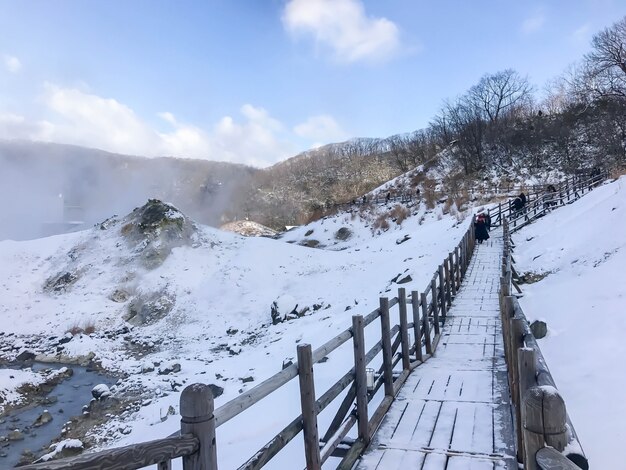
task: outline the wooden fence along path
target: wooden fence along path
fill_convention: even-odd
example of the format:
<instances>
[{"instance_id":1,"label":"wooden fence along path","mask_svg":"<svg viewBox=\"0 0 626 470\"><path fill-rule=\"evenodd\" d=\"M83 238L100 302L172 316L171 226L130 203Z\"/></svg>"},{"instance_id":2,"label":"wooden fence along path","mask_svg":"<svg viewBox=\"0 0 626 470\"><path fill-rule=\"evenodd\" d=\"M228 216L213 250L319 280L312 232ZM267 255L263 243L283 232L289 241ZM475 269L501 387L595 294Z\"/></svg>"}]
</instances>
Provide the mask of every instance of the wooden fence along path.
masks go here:
<instances>
[{"instance_id":1,"label":"wooden fence along path","mask_svg":"<svg viewBox=\"0 0 626 470\"><path fill-rule=\"evenodd\" d=\"M493 226L500 226L507 220L511 232L518 230L535 220L545 215L552 210L575 201L605 181L608 176L607 172L599 172L595 174L572 176L557 184L553 185L555 191L548 191L537 187L527 194L527 204L520 210L514 210L511 200L499 204L494 208L488 210Z\"/></svg>"},{"instance_id":2,"label":"wooden fence along path","mask_svg":"<svg viewBox=\"0 0 626 470\"><path fill-rule=\"evenodd\" d=\"M501 328L499 302L500 261L503 247L502 230L491 233L491 239L477 247L467 271L466 277L449 311L437 350L431 359L413 372L404 385L358 466L358 470L429 469L516 469L515 441Z\"/></svg>"}]
</instances>

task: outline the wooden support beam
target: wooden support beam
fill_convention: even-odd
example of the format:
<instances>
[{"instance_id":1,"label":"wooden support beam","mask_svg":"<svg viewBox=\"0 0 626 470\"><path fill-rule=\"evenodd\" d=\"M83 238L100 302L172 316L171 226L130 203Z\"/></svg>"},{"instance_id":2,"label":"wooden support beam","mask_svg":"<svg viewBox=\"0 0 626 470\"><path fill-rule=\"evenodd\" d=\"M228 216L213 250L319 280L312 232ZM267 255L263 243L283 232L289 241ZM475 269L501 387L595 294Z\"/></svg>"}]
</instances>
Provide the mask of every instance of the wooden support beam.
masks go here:
<instances>
[{"instance_id":1,"label":"wooden support beam","mask_svg":"<svg viewBox=\"0 0 626 470\"><path fill-rule=\"evenodd\" d=\"M452 296L451 299L456 296L457 289L456 284L456 271L454 263L454 255L451 251L448 256L450 271L450 279Z\"/></svg>"},{"instance_id":2,"label":"wooden support beam","mask_svg":"<svg viewBox=\"0 0 626 470\"><path fill-rule=\"evenodd\" d=\"M425 347L427 355L428 354L432 356L433 352L430 334L430 329L428 313L428 309L427 298L426 293L421 293L422 322L424 334L425 342Z\"/></svg>"},{"instance_id":3,"label":"wooden support beam","mask_svg":"<svg viewBox=\"0 0 626 470\"><path fill-rule=\"evenodd\" d=\"M393 362L391 342L390 329L389 302L388 298L382 297L380 301L381 335L383 359L383 373L386 396L393 396Z\"/></svg>"},{"instance_id":4,"label":"wooden support beam","mask_svg":"<svg viewBox=\"0 0 626 470\"><path fill-rule=\"evenodd\" d=\"M358 436L365 444L369 444L368 423L368 402L366 376L365 351L365 340L363 322L363 316L357 315L352 317L353 341L353 346L355 365L355 384L357 411L358 427Z\"/></svg>"},{"instance_id":5,"label":"wooden support beam","mask_svg":"<svg viewBox=\"0 0 626 470\"><path fill-rule=\"evenodd\" d=\"M415 341L415 355L417 361L423 361L422 346L422 342L420 314L419 312L420 308L420 302L419 295L417 291L412 291L411 295L411 299L413 322L413 326Z\"/></svg>"},{"instance_id":6,"label":"wooden support beam","mask_svg":"<svg viewBox=\"0 0 626 470\"><path fill-rule=\"evenodd\" d=\"M431 286L432 307L435 336L436 335L440 334L439 314L436 282L436 278L432 278L430 288Z\"/></svg>"},{"instance_id":7,"label":"wooden support beam","mask_svg":"<svg viewBox=\"0 0 626 470\"><path fill-rule=\"evenodd\" d=\"M302 344L297 346L298 369L298 373L300 388L300 397L302 413L305 454L307 470L321 470L321 461L318 432L314 379L313 368L312 352L310 344Z\"/></svg>"},{"instance_id":8,"label":"wooden support beam","mask_svg":"<svg viewBox=\"0 0 626 470\"><path fill-rule=\"evenodd\" d=\"M439 265L438 269L439 285L439 299L440 299L439 303L441 310L441 314L442 322L445 324L447 313L446 295L445 286L444 268L443 265Z\"/></svg>"},{"instance_id":9,"label":"wooden support beam","mask_svg":"<svg viewBox=\"0 0 626 470\"><path fill-rule=\"evenodd\" d=\"M406 293L404 288L399 288L398 291L399 318L400 326L401 350L402 358L403 370L410 370L410 357L409 355L410 347L408 335L408 326L406 298Z\"/></svg>"},{"instance_id":10,"label":"wooden support beam","mask_svg":"<svg viewBox=\"0 0 626 470\"><path fill-rule=\"evenodd\" d=\"M181 435L191 434L198 438L200 445L199 451L183 457L183 470L218 470L217 461L216 442L213 393L208 385L196 383L186 387L181 394L180 401L181 427Z\"/></svg>"}]
</instances>

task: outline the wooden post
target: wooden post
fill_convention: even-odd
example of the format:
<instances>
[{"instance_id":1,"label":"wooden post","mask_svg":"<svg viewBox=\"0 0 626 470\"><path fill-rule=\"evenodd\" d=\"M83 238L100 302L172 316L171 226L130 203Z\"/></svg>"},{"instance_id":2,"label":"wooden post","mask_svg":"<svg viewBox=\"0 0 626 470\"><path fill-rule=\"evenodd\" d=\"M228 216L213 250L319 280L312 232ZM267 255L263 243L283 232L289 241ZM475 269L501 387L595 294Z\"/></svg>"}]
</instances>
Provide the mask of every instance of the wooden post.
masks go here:
<instances>
[{"instance_id":1,"label":"wooden post","mask_svg":"<svg viewBox=\"0 0 626 470\"><path fill-rule=\"evenodd\" d=\"M446 292L446 298L447 306L451 306L452 301L451 286L451 280L449 264L449 258L445 258L444 261L445 282Z\"/></svg>"},{"instance_id":2,"label":"wooden post","mask_svg":"<svg viewBox=\"0 0 626 470\"><path fill-rule=\"evenodd\" d=\"M543 435L539 436L525 432L525 424L527 420L527 410L525 404L526 393L536 384L536 356L535 351L531 348L520 348L518 351L519 396L519 402L521 406L521 421L518 427L521 432L522 438L522 446L518 448L518 461L523 462L525 466L525 470L537 470L534 456L539 447L543 447ZM528 459L529 454L532 456L532 464ZM533 416L531 421L537 416Z\"/></svg>"},{"instance_id":3,"label":"wooden post","mask_svg":"<svg viewBox=\"0 0 626 470\"><path fill-rule=\"evenodd\" d=\"M180 401L181 425L181 435L192 434L201 442L198 451L193 454L183 457L183 470L218 470L217 462L216 441L213 393L208 385L196 383L186 387L181 394Z\"/></svg>"},{"instance_id":4,"label":"wooden post","mask_svg":"<svg viewBox=\"0 0 626 470\"><path fill-rule=\"evenodd\" d=\"M510 391L515 411L517 427L517 448L521 449L523 445L521 423L522 417L521 412L522 404L520 396L520 391L519 354L519 350L524 347L523 335L524 333L524 320L520 318L515 318L511 320L511 339L510 350L512 353L509 368L512 368L512 373L509 375L514 379L510 385ZM513 299L509 297L506 300Z\"/></svg>"},{"instance_id":5,"label":"wooden post","mask_svg":"<svg viewBox=\"0 0 626 470\"><path fill-rule=\"evenodd\" d=\"M560 452L563 452L568 443L567 415L565 403L561 395L554 387L548 386L539 387L543 393L542 401L543 423L543 433L546 444L554 448Z\"/></svg>"},{"instance_id":6,"label":"wooden post","mask_svg":"<svg viewBox=\"0 0 626 470\"><path fill-rule=\"evenodd\" d=\"M403 370L407 371L410 370L410 359L409 355L410 347L408 337L408 324L407 315L406 296L404 288L399 288L398 291L399 315L400 326L402 358Z\"/></svg>"},{"instance_id":7,"label":"wooden post","mask_svg":"<svg viewBox=\"0 0 626 470\"><path fill-rule=\"evenodd\" d=\"M455 272L456 278L457 292L460 287L461 282L460 263L460 250L458 246L455 249L456 259Z\"/></svg>"},{"instance_id":8,"label":"wooden post","mask_svg":"<svg viewBox=\"0 0 626 470\"><path fill-rule=\"evenodd\" d=\"M436 335L440 335L440 330L439 317L437 297L436 278L435 276L431 281L431 288L432 306L434 326L434 330Z\"/></svg>"},{"instance_id":9,"label":"wooden post","mask_svg":"<svg viewBox=\"0 0 626 470\"><path fill-rule=\"evenodd\" d=\"M305 451L306 465L307 470L321 470L321 461L318 432L317 417L313 369L312 352L310 344L299 344L297 348L298 372L300 388L300 393Z\"/></svg>"},{"instance_id":10,"label":"wooden post","mask_svg":"<svg viewBox=\"0 0 626 470\"><path fill-rule=\"evenodd\" d=\"M422 320L424 333L426 353L432 355L433 351L432 348L432 344L430 334L430 328L428 315L428 311L427 298L426 293L421 293Z\"/></svg>"},{"instance_id":11,"label":"wooden post","mask_svg":"<svg viewBox=\"0 0 626 470\"><path fill-rule=\"evenodd\" d=\"M366 377L365 350L365 343L363 319L362 315L355 315L352 318L353 343L355 366L355 381L358 428L358 437L362 440L365 445L369 445L368 418L368 401Z\"/></svg>"},{"instance_id":12,"label":"wooden post","mask_svg":"<svg viewBox=\"0 0 626 470\"><path fill-rule=\"evenodd\" d=\"M454 265L454 256L452 252L449 255L450 275L451 289L452 293L452 297L456 296L456 280L455 282L456 273Z\"/></svg>"},{"instance_id":13,"label":"wooden post","mask_svg":"<svg viewBox=\"0 0 626 470\"><path fill-rule=\"evenodd\" d=\"M392 354L390 331L389 304L388 298L382 297L380 301L381 337L382 344L383 364L383 371L385 394L387 396L393 396L393 367L392 363L393 359Z\"/></svg>"},{"instance_id":14,"label":"wooden post","mask_svg":"<svg viewBox=\"0 0 626 470\"><path fill-rule=\"evenodd\" d=\"M419 303L420 305L419 295L417 291L412 291L411 295L411 299L413 320L413 325L415 340L415 350L416 360L423 361L422 349L421 342L422 344L421 335L421 325L419 313Z\"/></svg>"},{"instance_id":15,"label":"wooden post","mask_svg":"<svg viewBox=\"0 0 626 470\"><path fill-rule=\"evenodd\" d=\"M445 286L444 269L443 265L439 265L438 270L439 283L440 295L439 300L440 298L440 303L442 322L445 324L447 313L446 295Z\"/></svg>"}]
</instances>

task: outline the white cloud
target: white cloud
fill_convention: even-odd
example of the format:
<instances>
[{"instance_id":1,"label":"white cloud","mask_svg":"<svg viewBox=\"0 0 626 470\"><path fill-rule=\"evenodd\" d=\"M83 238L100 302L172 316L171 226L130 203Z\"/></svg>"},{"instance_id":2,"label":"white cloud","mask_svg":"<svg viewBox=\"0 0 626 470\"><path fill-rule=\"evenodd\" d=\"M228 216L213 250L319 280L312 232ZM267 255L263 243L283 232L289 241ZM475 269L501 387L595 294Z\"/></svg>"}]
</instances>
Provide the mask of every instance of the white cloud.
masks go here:
<instances>
[{"instance_id":1,"label":"white cloud","mask_svg":"<svg viewBox=\"0 0 626 470\"><path fill-rule=\"evenodd\" d=\"M10 113L0 113L0 139L37 139L46 134L50 126L50 123L44 121L36 122L31 122L23 116Z\"/></svg>"},{"instance_id":2,"label":"white cloud","mask_svg":"<svg viewBox=\"0 0 626 470\"><path fill-rule=\"evenodd\" d=\"M314 146L318 147L327 143L342 141L349 137L347 133L342 129L332 116L328 115L319 115L310 117L304 122L295 126L293 130L296 135L317 142Z\"/></svg>"},{"instance_id":3,"label":"white cloud","mask_svg":"<svg viewBox=\"0 0 626 470\"><path fill-rule=\"evenodd\" d=\"M4 58L4 63L7 70L12 73L16 73L19 72L22 67L20 60L16 57L8 55L4 55L3 60Z\"/></svg>"},{"instance_id":4,"label":"white cloud","mask_svg":"<svg viewBox=\"0 0 626 470\"><path fill-rule=\"evenodd\" d=\"M398 27L391 21L385 18L372 18L367 16L361 0L290 0L285 7L282 19L285 29L295 35L301 34L313 36L317 44L331 49L338 60L343 62L372 61L380 61L391 57L400 50L400 35Z\"/></svg>"},{"instance_id":5,"label":"white cloud","mask_svg":"<svg viewBox=\"0 0 626 470\"><path fill-rule=\"evenodd\" d=\"M546 20L545 14L543 12L539 12L534 15L524 20L521 26L521 29L524 34L531 34L541 29L543 26Z\"/></svg>"},{"instance_id":6,"label":"white cloud","mask_svg":"<svg viewBox=\"0 0 626 470\"><path fill-rule=\"evenodd\" d=\"M170 125L171 129L164 132L159 131L140 118L131 108L114 99L106 98L74 88L66 88L46 83L42 102L49 117L49 121L36 121L14 114L0 113L0 138L18 138L72 144L98 148L113 152L146 156L170 156L196 158L243 163L260 166L265 166L295 154L297 149L288 141L282 124L271 116L265 109L248 104L243 105L240 110L242 118L238 121L228 116L223 118L211 129L205 130L193 125L180 122L171 112L162 112L157 115Z\"/></svg>"}]
</instances>

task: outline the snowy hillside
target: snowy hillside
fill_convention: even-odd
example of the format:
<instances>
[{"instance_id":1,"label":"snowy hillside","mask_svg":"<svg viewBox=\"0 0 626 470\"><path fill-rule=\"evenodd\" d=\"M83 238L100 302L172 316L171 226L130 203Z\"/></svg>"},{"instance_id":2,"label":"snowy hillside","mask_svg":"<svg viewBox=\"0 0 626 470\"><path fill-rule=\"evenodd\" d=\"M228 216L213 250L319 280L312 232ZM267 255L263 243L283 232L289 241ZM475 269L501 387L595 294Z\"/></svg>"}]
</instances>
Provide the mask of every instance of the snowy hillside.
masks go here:
<instances>
[{"instance_id":1,"label":"snowy hillside","mask_svg":"<svg viewBox=\"0 0 626 470\"><path fill-rule=\"evenodd\" d=\"M626 432L623 424L626 420L626 404L623 391L626 384L623 361L626 356L626 277L623 270L626 265L626 176L600 187L572 205L562 208L523 229L513 237L517 247L515 254L518 271L548 274L545 278L534 284L523 285L524 295L520 302L529 320L542 319L548 323L549 335L539 343L567 405L569 414L593 468L616 468L617 451L626 440Z\"/></svg>"},{"instance_id":2,"label":"snowy hillside","mask_svg":"<svg viewBox=\"0 0 626 470\"><path fill-rule=\"evenodd\" d=\"M5 335L0 335L1 356L9 360L28 349L43 358L65 361L79 357L92 360L123 377L111 391L118 397L134 396L136 405L105 426L117 445L165 436L179 428L178 420L166 418L178 409L179 394L185 384L196 382L210 383L223 388L223 394L215 400L217 407L280 370L284 361L294 359L297 342L308 342L318 346L347 327L353 314L367 314L378 306L379 295L395 296L398 287L420 291L429 281L436 267L458 242L469 222L460 215L443 215L441 205L431 211L418 202L401 210L393 205L374 208L372 214L342 213L286 233L282 239L248 238L196 224L172 207L153 201L125 217L112 219L87 231L25 242L0 241L0 307ZM299 396L286 386L285 395L277 394L265 400L260 413L272 412L275 418L242 434L241 428L220 427L220 458L228 469L241 463L241 455L252 455L270 435L299 413ZM343 360L336 356L321 366L316 381L321 390L333 382L344 369ZM5 398L16 399L15 389L24 376L16 376L13 383L2 377ZM351 347L345 350L346 366L351 359ZM380 216L388 217L386 228L380 225Z\"/></svg>"}]
</instances>

